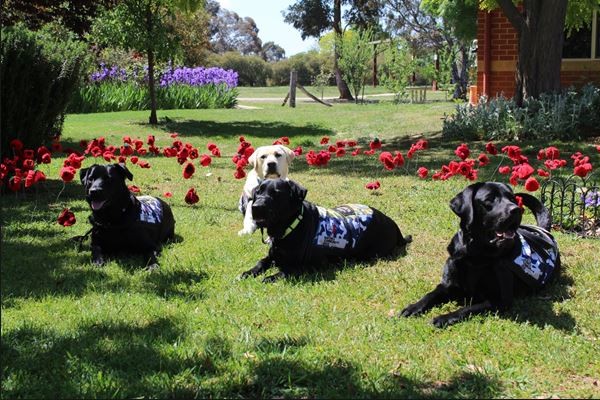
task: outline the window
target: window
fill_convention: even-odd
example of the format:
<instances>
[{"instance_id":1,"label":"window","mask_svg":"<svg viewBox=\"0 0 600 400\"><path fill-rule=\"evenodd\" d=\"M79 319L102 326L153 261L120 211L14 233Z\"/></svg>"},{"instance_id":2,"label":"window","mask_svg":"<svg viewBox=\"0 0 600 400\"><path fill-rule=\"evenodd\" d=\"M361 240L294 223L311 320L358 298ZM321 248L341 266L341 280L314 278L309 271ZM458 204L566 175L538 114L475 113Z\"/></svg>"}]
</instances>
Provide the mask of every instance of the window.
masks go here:
<instances>
[{"instance_id":1,"label":"window","mask_svg":"<svg viewBox=\"0 0 600 400\"><path fill-rule=\"evenodd\" d=\"M569 37L565 32L562 57L568 59L581 59L600 58L600 14L598 11L594 11L593 20L591 25L574 32Z\"/></svg>"}]
</instances>

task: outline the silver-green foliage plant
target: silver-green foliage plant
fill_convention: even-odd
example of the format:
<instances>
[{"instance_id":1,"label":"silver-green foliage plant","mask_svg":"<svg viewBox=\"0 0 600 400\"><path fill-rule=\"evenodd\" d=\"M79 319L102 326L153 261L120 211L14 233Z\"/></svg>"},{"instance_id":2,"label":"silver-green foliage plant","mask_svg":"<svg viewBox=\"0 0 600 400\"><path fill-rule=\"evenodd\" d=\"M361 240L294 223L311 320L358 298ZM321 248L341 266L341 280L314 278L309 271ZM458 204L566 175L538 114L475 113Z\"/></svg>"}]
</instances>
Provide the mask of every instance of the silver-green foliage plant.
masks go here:
<instances>
[{"instance_id":1,"label":"silver-green foliage plant","mask_svg":"<svg viewBox=\"0 0 600 400\"><path fill-rule=\"evenodd\" d=\"M323 99L324 91L329 84L331 80L334 76L333 72L329 71L322 67L321 66L319 74L315 75L312 80L312 85L319 91L321 95L321 99Z\"/></svg>"},{"instance_id":2,"label":"silver-green foliage plant","mask_svg":"<svg viewBox=\"0 0 600 400\"><path fill-rule=\"evenodd\" d=\"M597 134L600 124L600 89L592 85L587 85L578 91L570 89L558 94L543 94L538 98L525 98L522 107L518 107L514 100L501 97L492 100L482 95L477 105L463 104L457 105L455 114L446 117L443 126L443 134L447 137L466 140L478 139L491 140L555 139L564 140L574 140L588 135Z\"/></svg>"},{"instance_id":3,"label":"silver-green foliage plant","mask_svg":"<svg viewBox=\"0 0 600 400\"><path fill-rule=\"evenodd\" d=\"M364 86L370 72L371 61L373 57L373 48L370 43L373 38L373 32L369 29L351 32L340 37L336 42L339 54L338 65L341 71L343 78L348 84L354 93L355 101L358 101L358 96L361 90Z\"/></svg>"},{"instance_id":4,"label":"silver-green foliage plant","mask_svg":"<svg viewBox=\"0 0 600 400\"><path fill-rule=\"evenodd\" d=\"M379 81L385 88L391 91L395 94L395 102L399 103L406 99L407 93L406 89L409 85L411 76L413 72L417 68L417 64L411 55L408 47L404 41L396 41L391 43L387 50L384 51L384 62L379 71Z\"/></svg>"}]
</instances>

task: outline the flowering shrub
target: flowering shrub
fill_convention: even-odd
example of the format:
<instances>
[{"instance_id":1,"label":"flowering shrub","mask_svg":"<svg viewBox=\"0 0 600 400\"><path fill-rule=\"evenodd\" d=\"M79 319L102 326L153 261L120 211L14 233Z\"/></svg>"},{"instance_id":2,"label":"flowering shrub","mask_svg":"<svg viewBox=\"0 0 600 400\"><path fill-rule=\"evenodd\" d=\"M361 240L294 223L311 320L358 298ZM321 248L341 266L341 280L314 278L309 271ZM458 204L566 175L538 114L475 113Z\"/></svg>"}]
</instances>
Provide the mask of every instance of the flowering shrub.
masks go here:
<instances>
[{"instance_id":1,"label":"flowering shrub","mask_svg":"<svg viewBox=\"0 0 600 400\"><path fill-rule=\"evenodd\" d=\"M236 72L215 67L208 68L200 67L193 68L185 67L174 68L169 65L164 71L158 73L157 79L158 85L156 93L158 109L187 109L230 108L236 105L238 76ZM69 106L69 111L75 113L104 112L134 110L143 110L149 108L149 97L147 85L147 70L134 69L129 72L123 68L116 66L107 67L101 63L101 68L89 76L90 83L81 87L76 93Z\"/></svg>"}]
</instances>

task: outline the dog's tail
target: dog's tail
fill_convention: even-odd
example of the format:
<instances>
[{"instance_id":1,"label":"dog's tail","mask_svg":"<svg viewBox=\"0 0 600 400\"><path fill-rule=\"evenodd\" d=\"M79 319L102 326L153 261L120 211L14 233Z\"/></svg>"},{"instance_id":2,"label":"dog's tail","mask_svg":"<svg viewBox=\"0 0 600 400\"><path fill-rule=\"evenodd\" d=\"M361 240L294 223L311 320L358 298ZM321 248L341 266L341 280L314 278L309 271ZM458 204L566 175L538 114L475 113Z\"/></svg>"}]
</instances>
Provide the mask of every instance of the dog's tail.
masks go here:
<instances>
[{"instance_id":1,"label":"dog's tail","mask_svg":"<svg viewBox=\"0 0 600 400\"><path fill-rule=\"evenodd\" d=\"M537 225L543 229L550 230L552 222L552 218L550 213L546 207L535 197L529 194L525 193L518 193L515 195L521 197L524 206L530 209L534 215L536 219Z\"/></svg>"}]
</instances>

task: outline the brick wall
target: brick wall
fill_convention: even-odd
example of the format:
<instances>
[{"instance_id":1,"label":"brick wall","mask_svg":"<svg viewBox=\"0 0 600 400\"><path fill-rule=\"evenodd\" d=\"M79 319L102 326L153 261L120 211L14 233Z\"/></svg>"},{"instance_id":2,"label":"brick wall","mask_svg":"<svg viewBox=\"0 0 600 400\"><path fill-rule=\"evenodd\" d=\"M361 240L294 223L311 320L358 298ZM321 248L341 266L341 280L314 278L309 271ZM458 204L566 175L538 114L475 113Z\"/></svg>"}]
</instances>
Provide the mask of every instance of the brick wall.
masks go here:
<instances>
[{"instance_id":1,"label":"brick wall","mask_svg":"<svg viewBox=\"0 0 600 400\"><path fill-rule=\"evenodd\" d=\"M495 97L502 94L506 97L514 96L516 63L518 56L518 38L515 30L499 8L488 13L482 10L478 11L477 32L478 49L477 54L477 97L486 93L489 97ZM581 86L589 81L600 85L600 59L594 60L563 60L561 71L561 85L566 86ZM490 47L486 46L486 28L485 23L487 13L489 27Z\"/></svg>"}]
</instances>

